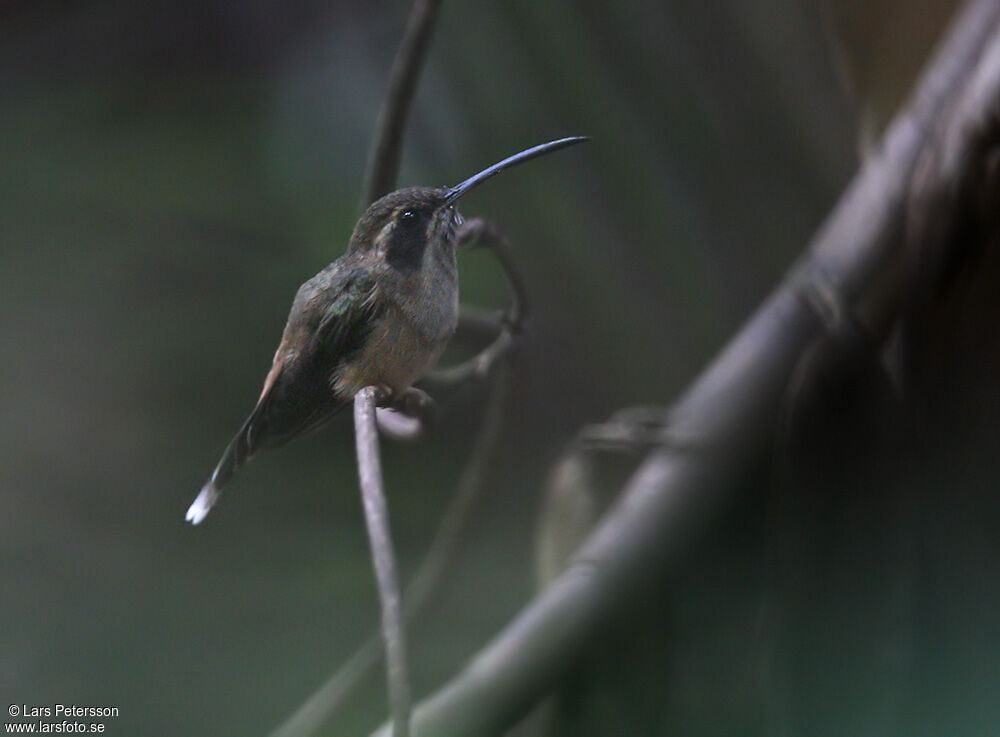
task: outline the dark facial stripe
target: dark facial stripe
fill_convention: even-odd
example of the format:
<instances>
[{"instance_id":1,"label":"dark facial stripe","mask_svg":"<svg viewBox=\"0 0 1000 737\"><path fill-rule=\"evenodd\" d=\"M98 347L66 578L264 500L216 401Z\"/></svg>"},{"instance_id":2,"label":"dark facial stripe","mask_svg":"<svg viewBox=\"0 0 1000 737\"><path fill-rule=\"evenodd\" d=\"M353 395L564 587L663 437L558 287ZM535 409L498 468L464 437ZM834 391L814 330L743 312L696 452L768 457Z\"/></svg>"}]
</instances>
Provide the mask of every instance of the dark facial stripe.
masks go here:
<instances>
[{"instance_id":1,"label":"dark facial stripe","mask_svg":"<svg viewBox=\"0 0 1000 737\"><path fill-rule=\"evenodd\" d=\"M386 260L389 265L401 271L412 271L420 268L427 241L426 233L428 223L430 219L430 213L416 209L403 209L395 216L395 224L386 249Z\"/></svg>"}]
</instances>

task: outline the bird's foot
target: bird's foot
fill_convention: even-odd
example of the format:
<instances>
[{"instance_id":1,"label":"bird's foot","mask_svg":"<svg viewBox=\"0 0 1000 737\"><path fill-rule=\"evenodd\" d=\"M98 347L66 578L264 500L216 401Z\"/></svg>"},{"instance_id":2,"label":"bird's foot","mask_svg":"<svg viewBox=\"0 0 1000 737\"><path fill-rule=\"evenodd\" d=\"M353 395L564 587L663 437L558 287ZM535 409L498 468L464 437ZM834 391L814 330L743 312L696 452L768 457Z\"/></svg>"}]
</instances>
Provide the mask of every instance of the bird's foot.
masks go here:
<instances>
[{"instance_id":1,"label":"bird's foot","mask_svg":"<svg viewBox=\"0 0 1000 737\"><path fill-rule=\"evenodd\" d=\"M410 387L397 398L390 403L390 408L409 416L420 420L422 424L429 427L435 424L437 417L437 406L431 396L424 391L415 387Z\"/></svg>"},{"instance_id":2,"label":"bird's foot","mask_svg":"<svg viewBox=\"0 0 1000 737\"><path fill-rule=\"evenodd\" d=\"M424 431L436 423L437 413L436 404L427 392L411 387L396 397L386 388L386 399L376 413L379 426L383 433L398 440L412 440L421 436Z\"/></svg>"}]
</instances>

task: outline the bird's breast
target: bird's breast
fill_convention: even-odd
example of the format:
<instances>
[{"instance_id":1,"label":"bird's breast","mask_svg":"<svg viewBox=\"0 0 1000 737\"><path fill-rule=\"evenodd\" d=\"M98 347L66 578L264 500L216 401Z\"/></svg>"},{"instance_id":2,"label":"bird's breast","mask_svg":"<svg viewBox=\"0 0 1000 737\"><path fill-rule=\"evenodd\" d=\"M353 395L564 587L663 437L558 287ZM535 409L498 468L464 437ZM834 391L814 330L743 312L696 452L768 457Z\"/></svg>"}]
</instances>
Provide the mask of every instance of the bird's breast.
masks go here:
<instances>
[{"instance_id":1,"label":"bird's breast","mask_svg":"<svg viewBox=\"0 0 1000 737\"><path fill-rule=\"evenodd\" d=\"M445 347L450 334L431 337L421 330L399 309L389 308L373 326L370 335L363 348L353 357L335 371L332 377L335 392L349 398L367 385L385 385L398 394L402 393L434 365Z\"/></svg>"}]
</instances>

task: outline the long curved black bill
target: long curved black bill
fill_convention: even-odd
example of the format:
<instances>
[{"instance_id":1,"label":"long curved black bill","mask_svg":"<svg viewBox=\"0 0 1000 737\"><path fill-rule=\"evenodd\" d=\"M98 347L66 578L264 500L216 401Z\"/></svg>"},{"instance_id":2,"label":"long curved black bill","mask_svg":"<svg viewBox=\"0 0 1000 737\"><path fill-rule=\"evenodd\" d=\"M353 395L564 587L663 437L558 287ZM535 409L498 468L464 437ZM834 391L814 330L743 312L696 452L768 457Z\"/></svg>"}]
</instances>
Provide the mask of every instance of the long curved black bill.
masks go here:
<instances>
[{"instance_id":1,"label":"long curved black bill","mask_svg":"<svg viewBox=\"0 0 1000 737\"><path fill-rule=\"evenodd\" d=\"M450 205L486 180L511 167L524 162L569 146L589 140L587 136L576 136L559 139L538 145L515 154L481 171L450 189L447 194L444 205Z\"/></svg>"}]
</instances>

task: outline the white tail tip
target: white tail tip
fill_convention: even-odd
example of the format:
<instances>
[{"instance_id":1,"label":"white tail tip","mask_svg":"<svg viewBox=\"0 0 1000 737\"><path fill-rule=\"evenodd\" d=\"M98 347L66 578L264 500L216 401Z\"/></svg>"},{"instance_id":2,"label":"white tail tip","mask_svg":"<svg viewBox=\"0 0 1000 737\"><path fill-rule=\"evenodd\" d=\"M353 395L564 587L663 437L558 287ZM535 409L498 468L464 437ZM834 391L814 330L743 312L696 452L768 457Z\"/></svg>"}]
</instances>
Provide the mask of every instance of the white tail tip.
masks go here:
<instances>
[{"instance_id":1,"label":"white tail tip","mask_svg":"<svg viewBox=\"0 0 1000 737\"><path fill-rule=\"evenodd\" d=\"M218 499L220 495L220 491L210 482L203 487L201 491L187 511L185 519L193 525L199 524L206 516Z\"/></svg>"}]
</instances>

